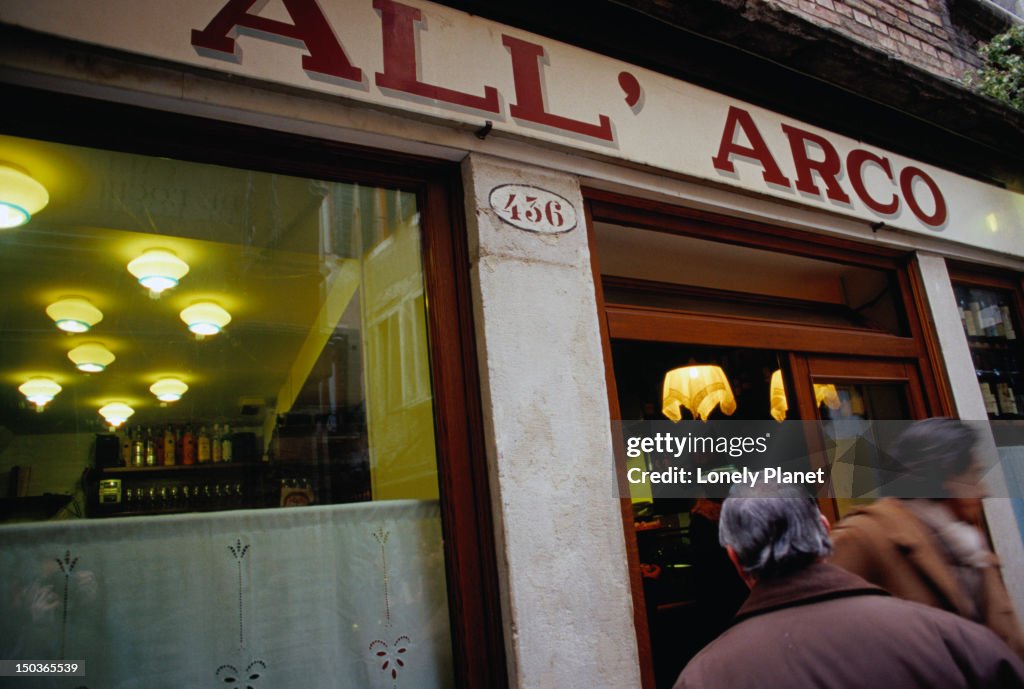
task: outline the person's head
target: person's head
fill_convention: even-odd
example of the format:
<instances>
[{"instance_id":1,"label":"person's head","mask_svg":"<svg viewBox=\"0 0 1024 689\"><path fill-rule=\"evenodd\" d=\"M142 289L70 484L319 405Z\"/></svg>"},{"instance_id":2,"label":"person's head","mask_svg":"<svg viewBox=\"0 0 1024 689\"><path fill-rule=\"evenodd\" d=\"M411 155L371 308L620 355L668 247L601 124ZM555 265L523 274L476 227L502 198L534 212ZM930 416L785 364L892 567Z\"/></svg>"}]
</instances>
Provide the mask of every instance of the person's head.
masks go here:
<instances>
[{"instance_id":1,"label":"person's head","mask_svg":"<svg viewBox=\"0 0 1024 689\"><path fill-rule=\"evenodd\" d=\"M968 425L958 420L947 418L931 418L913 423L897 439L891 452L894 458L913 478L924 494L908 496L946 500L957 517L965 521L975 522L980 518L981 500L987 494L981 479L981 467L973 451L978 439L976 432Z\"/></svg>"},{"instance_id":2,"label":"person's head","mask_svg":"<svg viewBox=\"0 0 1024 689\"><path fill-rule=\"evenodd\" d=\"M719 540L748 584L760 579L786 576L800 570L829 555L832 551L827 522L819 511L813 498L799 487L769 483L760 483L752 487L745 484L734 485L723 505L719 530Z\"/></svg>"}]
</instances>

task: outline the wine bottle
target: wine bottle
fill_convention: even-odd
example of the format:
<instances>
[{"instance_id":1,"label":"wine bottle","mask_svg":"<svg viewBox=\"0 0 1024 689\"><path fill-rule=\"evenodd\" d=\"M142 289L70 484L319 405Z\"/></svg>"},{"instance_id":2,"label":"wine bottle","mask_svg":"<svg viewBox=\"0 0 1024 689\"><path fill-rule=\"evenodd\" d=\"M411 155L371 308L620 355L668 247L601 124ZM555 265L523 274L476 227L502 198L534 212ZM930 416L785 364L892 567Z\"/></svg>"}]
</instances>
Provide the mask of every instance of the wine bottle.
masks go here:
<instances>
[{"instance_id":1,"label":"wine bottle","mask_svg":"<svg viewBox=\"0 0 1024 689\"><path fill-rule=\"evenodd\" d=\"M209 434L204 424L200 430L197 442L198 454L198 461L200 464L209 463L211 460L211 443Z\"/></svg>"}]
</instances>

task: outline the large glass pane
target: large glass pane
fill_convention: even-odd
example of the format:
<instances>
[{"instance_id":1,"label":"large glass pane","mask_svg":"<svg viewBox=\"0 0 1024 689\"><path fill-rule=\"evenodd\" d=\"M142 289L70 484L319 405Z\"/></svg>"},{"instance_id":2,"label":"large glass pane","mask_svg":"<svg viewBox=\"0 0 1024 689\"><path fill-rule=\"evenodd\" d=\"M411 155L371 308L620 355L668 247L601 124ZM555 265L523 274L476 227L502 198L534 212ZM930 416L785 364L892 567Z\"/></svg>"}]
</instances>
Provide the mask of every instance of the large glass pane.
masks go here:
<instances>
[{"instance_id":1,"label":"large glass pane","mask_svg":"<svg viewBox=\"0 0 1024 689\"><path fill-rule=\"evenodd\" d=\"M26 224L0 232L0 377L0 470L10 478L3 484L0 568L5 588L0 658L89 658L89 686L135 686L140 658L157 686L200 686L260 674L264 686L284 686L300 675L305 686L367 686L419 667L417 686L446 686L451 673L418 203L411 193L0 136L1 159L14 162L47 188L50 203Z\"/></svg>"}]
</instances>

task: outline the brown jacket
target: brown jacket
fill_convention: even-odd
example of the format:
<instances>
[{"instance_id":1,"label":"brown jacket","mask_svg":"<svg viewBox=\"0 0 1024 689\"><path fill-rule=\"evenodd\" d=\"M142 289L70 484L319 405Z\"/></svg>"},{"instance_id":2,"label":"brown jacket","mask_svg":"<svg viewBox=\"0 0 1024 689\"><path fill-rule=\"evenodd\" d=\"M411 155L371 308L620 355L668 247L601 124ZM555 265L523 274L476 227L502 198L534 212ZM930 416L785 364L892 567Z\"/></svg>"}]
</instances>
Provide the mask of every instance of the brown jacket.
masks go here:
<instances>
[{"instance_id":1,"label":"brown jacket","mask_svg":"<svg viewBox=\"0 0 1024 689\"><path fill-rule=\"evenodd\" d=\"M974 607L959 584L943 552L935 542L928 527L898 500L889 498L856 510L840 522L832 532L833 554L830 562L857 574L898 597L946 610L969 618ZM1001 577L998 563L993 555L993 565L982 570L982 602L977 621L990 628L1023 658L1024 637Z\"/></svg>"},{"instance_id":2,"label":"brown jacket","mask_svg":"<svg viewBox=\"0 0 1024 689\"><path fill-rule=\"evenodd\" d=\"M1024 664L990 630L947 612L898 599L852 574L829 564L815 564L787 578L759 580L730 628L694 658L679 677L673 689L921 689L1024 689Z\"/></svg>"}]
</instances>

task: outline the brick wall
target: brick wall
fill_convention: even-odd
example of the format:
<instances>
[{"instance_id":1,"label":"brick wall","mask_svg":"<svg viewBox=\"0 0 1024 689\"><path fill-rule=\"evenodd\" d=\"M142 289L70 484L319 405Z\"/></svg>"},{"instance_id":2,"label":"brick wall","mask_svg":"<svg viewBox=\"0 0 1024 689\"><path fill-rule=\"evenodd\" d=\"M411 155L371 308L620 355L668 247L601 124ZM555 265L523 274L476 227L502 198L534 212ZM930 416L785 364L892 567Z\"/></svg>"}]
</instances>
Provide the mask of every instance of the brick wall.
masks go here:
<instances>
[{"instance_id":1,"label":"brick wall","mask_svg":"<svg viewBox=\"0 0 1024 689\"><path fill-rule=\"evenodd\" d=\"M985 40L1003 28L1003 19L996 16L979 0L961 0L956 6L946 0L765 0L769 4L792 13L817 25L834 30L891 56L948 79L960 80L963 74L981 64L977 51L979 40Z\"/></svg>"}]
</instances>

